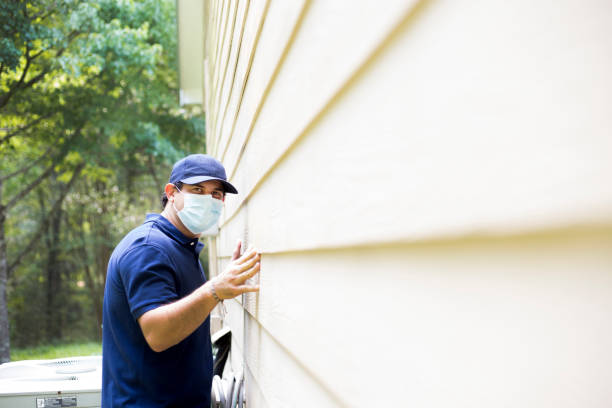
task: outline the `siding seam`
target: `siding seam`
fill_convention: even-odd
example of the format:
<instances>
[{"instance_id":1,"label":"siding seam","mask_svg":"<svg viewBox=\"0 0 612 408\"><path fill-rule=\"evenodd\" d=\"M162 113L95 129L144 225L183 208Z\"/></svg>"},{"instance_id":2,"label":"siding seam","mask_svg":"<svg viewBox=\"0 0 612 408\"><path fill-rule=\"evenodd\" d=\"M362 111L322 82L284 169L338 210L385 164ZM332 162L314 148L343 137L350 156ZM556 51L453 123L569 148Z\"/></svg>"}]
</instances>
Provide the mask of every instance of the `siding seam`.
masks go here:
<instances>
[{"instance_id":1,"label":"siding seam","mask_svg":"<svg viewBox=\"0 0 612 408\"><path fill-rule=\"evenodd\" d=\"M416 250L426 247L441 247L465 245L499 245L506 243L536 241L560 241L584 239L586 237L599 237L604 238L612 236L612 224L605 224L598 223L590 225L556 225L548 229L540 230L503 231L486 233L481 229L470 234L433 235L415 239L406 239L382 241L371 241L327 246L291 248L275 251L259 251L263 255L283 255L319 252L323 253L344 251L390 249ZM219 260L231 259L231 255L216 255Z\"/></svg>"}]
</instances>

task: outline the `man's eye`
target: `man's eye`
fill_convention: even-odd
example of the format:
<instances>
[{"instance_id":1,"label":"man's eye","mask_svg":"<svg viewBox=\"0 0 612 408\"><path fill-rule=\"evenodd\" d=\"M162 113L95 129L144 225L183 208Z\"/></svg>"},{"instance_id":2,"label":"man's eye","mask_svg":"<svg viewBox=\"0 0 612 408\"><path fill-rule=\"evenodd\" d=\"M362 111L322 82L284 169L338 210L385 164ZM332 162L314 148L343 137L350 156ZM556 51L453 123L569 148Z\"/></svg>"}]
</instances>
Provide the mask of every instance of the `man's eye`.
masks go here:
<instances>
[{"instance_id":1,"label":"man's eye","mask_svg":"<svg viewBox=\"0 0 612 408\"><path fill-rule=\"evenodd\" d=\"M201 188L194 188L192 191L195 193L200 193L202 191Z\"/></svg>"}]
</instances>

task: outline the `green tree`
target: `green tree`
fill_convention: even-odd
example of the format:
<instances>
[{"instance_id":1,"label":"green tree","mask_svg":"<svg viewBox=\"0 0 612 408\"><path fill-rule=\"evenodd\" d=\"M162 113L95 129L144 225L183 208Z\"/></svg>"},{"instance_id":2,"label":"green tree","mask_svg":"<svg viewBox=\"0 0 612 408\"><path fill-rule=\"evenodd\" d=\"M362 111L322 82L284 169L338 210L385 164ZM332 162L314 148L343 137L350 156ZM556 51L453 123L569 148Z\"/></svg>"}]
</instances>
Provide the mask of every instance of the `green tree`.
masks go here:
<instances>
[{"instance_id":1,"label":"green tree","mask_svg":"<svg viewBox=\"0 0 612 408\"><path fill-rule=\"evenodd\" d=\"M174 2L170 0L80 0L10 0L0 5L1 30L0 49L0 235L0 363L10 359L10 344L7 284L26 256L31 257L34 247L45 254L37 257L39 268L24 267L23 273L45 283L46 339L55 339L62 334L53 329L63 323L58 298L71 291L65 283L70 269L80 271L92 292L94 307L101 296L107 258L112 248L112 234L105 236L116 219L92 216L94 210L114 214L114 200L132 201L142 193L142 186L159 191L163 178L157 171L187 151L202 149L203 122L197 117L191 117L177 107L175 62L176 58ZM16 296L27 293L22 279L15 279L12 291ZM74 245L65 242L80 242L87 256L79 258ZM93 247L86 243L101 238L105 245ZM15 316L19 316L19 302L15 301ZM84 234L78 230L87 226L90 232ZM151 180L143 184L142 177Z\"/></svg>"}]
</instances>

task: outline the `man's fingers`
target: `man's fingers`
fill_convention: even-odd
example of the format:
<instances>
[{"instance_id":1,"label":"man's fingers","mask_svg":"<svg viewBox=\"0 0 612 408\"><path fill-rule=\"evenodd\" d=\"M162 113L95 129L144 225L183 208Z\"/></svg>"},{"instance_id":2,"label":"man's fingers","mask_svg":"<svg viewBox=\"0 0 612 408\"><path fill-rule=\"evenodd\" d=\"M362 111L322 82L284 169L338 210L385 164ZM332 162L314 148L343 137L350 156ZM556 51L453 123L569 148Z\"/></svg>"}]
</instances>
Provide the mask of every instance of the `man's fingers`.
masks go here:
<instances>
[{"instance_id":1,"label":"man's fingers","mask_svg":"<svg viewBox=\"0 0 612 408\"><path fill-rule=\"evenodd\" d=\"M250 292L258 292L259 290L259 285L254 285L256 286L245 286L241 288L241 289L243 293Z\"/></svg>"},{"instance_id":2,"label":"man's fingers","mask_svg":"<svg viewBox=\"0 0 612 408\"><path fill-rule=\"evenodd\" d=\"M249 260L253 257L257 255L258 255L258 253L256 248L249 248L242 256L238 261L239 264L243 264L243 263L248 261Z\"/></svg>"},{"instance_id":3,"label":"man's fingers","mask_svg":"<svg viewBox=\"0 0 612 408\"><path fill-rule=\"evenodd\" d=\"M253 264L259 260L260 256L256 249L252 249L246 253L238 260L234 264L238 273L242 272L245 270L250 268Z\"/></svg>"},{"instance_id":4,"label":"man's fingers","mask_svg":"<svg viewBox=\"0 0 612 408\"><path fill-rule=\"evenodd\" d=\"M242 283L254 276L260 269L260 264L258 261L254 266L247 270L243 272L239 275L239 282Z\"/></svg>"},{"instance_id":5,"label":"man's fingers","mask_svg":"<svg viewBox=\"0 0 612 408\"><path fill-rule=\"evenodd\" d=\"M239 273L241 273L251 268L254 264L260 260L260 257L258 253L257 255L251 258L246 262L240 265L239 266Z\"/></svg>"}]
</instances>

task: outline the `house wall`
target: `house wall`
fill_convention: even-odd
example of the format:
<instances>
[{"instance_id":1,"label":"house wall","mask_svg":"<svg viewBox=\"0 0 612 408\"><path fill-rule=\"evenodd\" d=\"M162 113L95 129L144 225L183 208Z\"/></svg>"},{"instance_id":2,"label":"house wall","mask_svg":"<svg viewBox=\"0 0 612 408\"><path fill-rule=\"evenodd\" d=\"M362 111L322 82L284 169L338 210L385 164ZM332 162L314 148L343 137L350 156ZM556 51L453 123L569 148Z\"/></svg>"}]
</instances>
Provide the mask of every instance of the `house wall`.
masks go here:
<instances>
[{"instance_id":1,"label":"house wall","mask_svg":"<svg viewBox=\"0 0 612 408\"><path fill-rule=\"evenodd\" d=\"M358 1L212 0L205 2L204 94L208 152L223 161L239 195L228 197L218 236L211 239L211 269L215 274L228 264L237 238L261 250L260 292L225 302L230 314L215 326L230 325L233 335L232 368L245 373L248 407L407 406L434 407L605 407L612 398L612 324L612 59L612 6L606 0L512 1L492 0L454 1L448 0Z\"/></svg>"}]
</instances>

